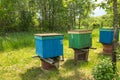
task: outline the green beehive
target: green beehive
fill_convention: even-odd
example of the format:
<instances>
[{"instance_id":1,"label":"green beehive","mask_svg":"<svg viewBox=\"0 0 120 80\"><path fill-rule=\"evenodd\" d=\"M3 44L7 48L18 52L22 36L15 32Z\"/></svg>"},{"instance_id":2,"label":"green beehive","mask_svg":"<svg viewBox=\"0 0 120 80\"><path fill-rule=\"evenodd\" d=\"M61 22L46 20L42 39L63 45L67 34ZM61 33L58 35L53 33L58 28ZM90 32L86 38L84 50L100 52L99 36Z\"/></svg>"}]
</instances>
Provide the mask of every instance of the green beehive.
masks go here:
<instances>
[{"instance_id":1,"label":"green beehive","mask_svg":"<svg viewBox=\"0 0 120 80\"><path fill-rule=\"evenodd\" d=\"M78 49L87 48L92 46L92 33L91 35L92 31L93 30L71 30L73 31L68 31L69 37L69 47L71 48Z\"/></svg>"}]
</instances>

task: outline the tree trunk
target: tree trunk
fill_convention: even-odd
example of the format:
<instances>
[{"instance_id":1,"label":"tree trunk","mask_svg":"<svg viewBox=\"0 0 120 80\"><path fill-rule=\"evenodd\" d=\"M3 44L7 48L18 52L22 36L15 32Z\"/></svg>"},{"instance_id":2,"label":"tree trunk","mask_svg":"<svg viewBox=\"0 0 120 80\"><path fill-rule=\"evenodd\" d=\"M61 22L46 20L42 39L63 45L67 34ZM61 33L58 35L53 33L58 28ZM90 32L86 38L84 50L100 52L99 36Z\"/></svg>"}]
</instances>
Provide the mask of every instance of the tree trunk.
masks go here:
<instances>
[{"instance_id":1,"label":"tree trunk","mask_svg":"<svg viewBox=\"0 0 120 80\"><path fill-rule=\"evenodd\" d=\"M117 43L117 39L116 41L117 35L117 31L118 21L118 17L117 4L117 0L113 0L113 10L114 14L113 21L114 30L113 43L113 50L112 55L113 69L115 73L116 71L116 54L115 50Z\"/></svg>"},{"instance_id":2,"label":"tree trunk","mask_svg":"<svg viewBox=\"0 0 120 80\"><path fill-rule=\"evenodd\" d=\"M56 21L54 20L55 18L54 19L55 13L55 0L53 0L52 3L52 21L51 19L52 23L50 30L54 31L53 30L55 29L53 29L55 26L54 22Z\"/></svg>"},{"instance_id":3,"label":"tree trunk","mask_svg":"<svg viewBox=\"0 0 120 80\"><path fill-rule=\"evenodd\" d=\"M70 9L70 17L69 15L70 19L70 29L73 29L73 14L72 16L73 9Z\"/></svg>"},{"instance_id":4,"label":"tree trunk","mask_svg":"<svg viewBox=\"0 0 120 80\"><path fill-rule=\"evenodd\" d=\"M79 15L79 28L77 29L80 29L81 25L81 19Z\"/></svg>"},{"instance_id":5,"label":"tree trunk","mask_svg":"<svg viewBox=\"0 0 120 80\"><path fill-rule=\"evenodd\" d=\"M75 26L76 26L76 14L75 14L75 8L74 8L74 10L73 10L73 16L75 17L73 18L73 28L76 28ZM75 6L74 6L75 7Z\"/></svg>"},{"instance_id":6,"label":"tree trunk","mask_svg":"<svg viewBox=\"0 0 120 80\"><path fill-rule=\"evenodd\" d=\"M48 25L50 29L51 25L51 3L50 5L51 0L47 0L49 1L49 15L48 13L49 19L48 18L49 22L48 24L50 25Z\"/></svg>"}]
</instances>

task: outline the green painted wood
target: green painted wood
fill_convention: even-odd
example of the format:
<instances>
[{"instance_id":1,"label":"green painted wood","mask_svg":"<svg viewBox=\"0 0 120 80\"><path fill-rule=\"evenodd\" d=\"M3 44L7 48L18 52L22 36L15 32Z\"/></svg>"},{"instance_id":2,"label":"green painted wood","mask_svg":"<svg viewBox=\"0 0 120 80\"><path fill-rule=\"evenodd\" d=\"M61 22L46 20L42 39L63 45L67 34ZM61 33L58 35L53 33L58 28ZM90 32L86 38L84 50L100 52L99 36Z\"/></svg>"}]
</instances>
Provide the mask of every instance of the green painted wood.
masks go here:
<instances>
[{"instance_id":1,"label":"green painted wood","mask_svg":"<svg viewBox=\"0 0 120 80\"><path fill-rule=\"evenodd\" d=\"M91 47L92 45L92 37L91 33L86 33L82 34L69 34L69 47L72 48L81 49L82 48Z\"/></svg>"}]
</instances>

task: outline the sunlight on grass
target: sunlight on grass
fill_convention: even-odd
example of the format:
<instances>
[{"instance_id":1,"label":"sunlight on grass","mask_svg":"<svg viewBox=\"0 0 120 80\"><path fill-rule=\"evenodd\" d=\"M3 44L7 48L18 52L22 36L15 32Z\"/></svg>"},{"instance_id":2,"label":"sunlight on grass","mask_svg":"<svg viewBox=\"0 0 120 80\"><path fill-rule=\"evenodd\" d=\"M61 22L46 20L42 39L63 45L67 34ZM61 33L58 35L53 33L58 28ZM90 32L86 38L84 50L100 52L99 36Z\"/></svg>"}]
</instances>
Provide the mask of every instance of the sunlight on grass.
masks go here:
<instances>
[{"instance_id":1,"label":"sunlight on grass","mask_svg":"<svg viewBox=\"0 0 120 80\"><path fill-rule=\"evenodd\" d=\"M77 65L75 67L74 62L74 52L73 50L69 48L68 41L66 38L64 41L64 54L65 60L64 62L60 62L60 67L58 70L46 71L41 70L41 66L40 68L41 63L39 59L40 58L32 58L32 56L36 55L35 51L34 42L34 38L32 34L30 37L27 37L29 34L26 33L26 35L27 39L26 39L22 37L23 36L19 37L17 41L15 37L17 36L11 36L12 34L8 37L6 38L7 42L4 41L4 45L6 48L10 48L5 44L6 43L8 42L8 44L10 47L12 46L17 47L11 43L13 43L16 41L16 44L19 48L14 50L11 49L11 51L9 50L8 52L5 48L6 51L1 51L0 54L0 80L93 80L93 76L91 75L91 71L94 66L101 60L103 56L101 53L102 49L102 45L99 43L98 42L99 38L99 34L98 30L94 30L93 33L93 47L98 48L95 50L90 50L89 55L89 61L87 62L82 61L78 61ZM120 69L120 61L117 62L118 72ZM24 48L21 44L20 47L19 46L20 43L17 42L21 41L22 44L23 42L25 47ZM25 39L27 43L25 43L19 39ZM9 43L9 41L9 40L13 41ZM16 35L19 36L19 34ZM67 39L67 34L66 37ZM31 47L28 47L29 46Z\"/></svg>"}]
</instances>

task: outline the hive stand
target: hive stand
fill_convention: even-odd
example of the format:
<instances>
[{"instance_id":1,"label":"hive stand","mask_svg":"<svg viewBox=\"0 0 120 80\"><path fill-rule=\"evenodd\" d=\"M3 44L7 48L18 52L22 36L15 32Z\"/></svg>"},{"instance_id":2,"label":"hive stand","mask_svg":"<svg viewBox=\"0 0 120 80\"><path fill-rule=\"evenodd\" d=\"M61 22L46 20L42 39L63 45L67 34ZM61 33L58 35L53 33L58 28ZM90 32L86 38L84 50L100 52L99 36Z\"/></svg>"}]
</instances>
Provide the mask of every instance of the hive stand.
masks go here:
<instances>
[{"instance_id":1,"label":"hive stand","mask_svg":"<svg viewBox=\"0 0 120 80\"><path fill-rule=\"evenodd\" d=\"M74 64L76 65L78 60L81 60L88 61L89 48L84 48L82 49L73 49L74 51Z\"/></svg>"},{"instance_id":2,"label":"hive stand","mask_svg":"<svg viewBox=\"0 0 120 80\"><path fill-rule=\"evenodd\" d=\"M64 57L63 55L61 60L60 57L60 56L55 57L51 58L43 58L39 56L33 56L33 58L34 58L38 57L41 61L41 65L42 69L47 70L55 69L59 68L59 64L60 60L63 61L64 61Z\"/></svg>"},{"instance_id":3,"label":"hive stand","mask_svg":"<svg viewBox=\"0 0 120 80\"><path fill-rule=\"evenodd\" d=\"M112 44L102 44L103 46L103 54L107 55L112 56L113 48Z\"/></svg>"},{"instance_id":4,"label":"hive stand","mask_svg":"<svg viewBox=\"0 0 120 80\"><path fill-rule=\"evenodd\" d=\"M60 57L53 57L55 58L51 58L43 59L45 58L40 58L41 62L41 67L46 70L51 70L49 69L57 68L55 69L59 68L59 65Z\"/></svg>"}]
</instances>

